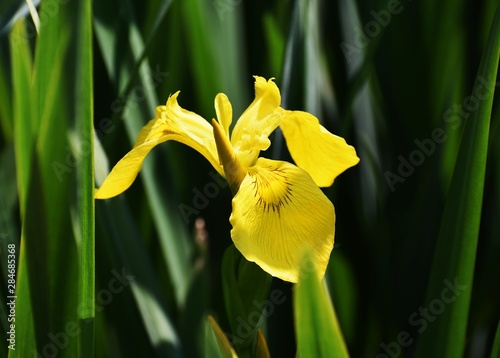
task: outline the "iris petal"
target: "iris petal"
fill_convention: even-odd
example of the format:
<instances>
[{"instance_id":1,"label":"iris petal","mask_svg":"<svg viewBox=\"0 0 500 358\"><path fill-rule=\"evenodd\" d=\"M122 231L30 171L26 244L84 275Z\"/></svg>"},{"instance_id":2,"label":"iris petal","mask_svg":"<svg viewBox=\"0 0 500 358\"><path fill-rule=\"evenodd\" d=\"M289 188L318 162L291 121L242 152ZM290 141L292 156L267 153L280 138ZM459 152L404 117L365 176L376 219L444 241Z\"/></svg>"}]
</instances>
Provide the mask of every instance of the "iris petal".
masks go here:
<instances>
[{"instance_id":1,"label":"iris petal","mask_svg":"<svg viewBox=\"0 0 500 358\"><path fill-rule=\"evenodd\" d=\"M138 175L146 156L155 146L168 140L174 140L190 146L204 156L223 177L224 172L219 162L215 141L213 135L212 127L205 119L194 113L181 108L177 102L178 91L168 99L166 106L159 106L156 110L156 118L150 121L140 132L132 150L116 164L102 185L95 193L96 199L104 199L113 197L128 189Z\"/></svg>"},{"instance_id":2,"label":"iris petal","mask_svg":"<svg viewBox=\"0 0 500 358\"><path fill-rule=\"evenodd\" d=\"M121 159L114 167L101 186L95 193L95 199L106 199L111 198L120 194L130 187L140 170L145 157L151 150L155 146L168 140L168 138L164 136L164 137L151 140L141 144L134 148Z\"/></svg>"},{"instance_id":3,"label":"iris petal","mask_svg":"<svg viewBox=\"0 0 500 358\"><path fill-rule=\"evenodd\" d=\"M290 153L296 164L310 174L318 186L323 187L327 187L331 185L336 177L347 169L357 164L360 161L353 146L348 145L344 139L329 132L321 125L316 117L309 113L300 111L292 111L282 110L280 125Z\"/></svg>"},{"instance_id":4,"label":"iris petal","mask_svg":"<svg viewBox=\"0 0 500 358\"><path fill-rule=\"evenodd\" d=\"M229 128L231 124L232 120L232 107L230 102L226 95L220 92L215 99L215 108L218 121L224 131L224 133L229 139Z\"/></svg>"},{"instance_id":5,"label":"iris petal","mask_svg":"<svg viewBox=\"0 0 500 358\"><path fill-rule=\"evenodd\" d=\"M297 282L301 259L305 249L311 249L320 274L323 275L327 267L334 240L335 213L333 205L305 171L290 163L259 158L254 167L249 168L248 172L232 202L233 208L230 220L232 227L231 235L235 245L247 260L257 263L264 270L274 276L290 282Z\"/></svg>"},{"instance_id":6,"label":"iris petal","mask_svg":"<svg viewBox=\"0 0 500 358\"><path fill-rule=\"evenodd\" d=\"M279 114L275 112L279 107L281 99L279 90L272 78L267 81L263 78L255 75L255 98L248 108L244 112L238 120L234 127L231 137L231 142L240 160L244 165L249 166L254 164L261 150L266 150L270 145L269 136L277 127L279 123Z\"/></svg>"},{"instance_id":7,"label":"iris petal","mask_svg":"<svg viewBox=\"0 0 500 358\"><path fill-rule=\"evenodd\" d=\"M140 131L133 146L133 148L134 148L144 143L146 139L157 122L158 120L158 115L157 118L150 120ZM158 112L158 108L161 108L159 106L157 109Z\"/></svg>"}]
</instances>

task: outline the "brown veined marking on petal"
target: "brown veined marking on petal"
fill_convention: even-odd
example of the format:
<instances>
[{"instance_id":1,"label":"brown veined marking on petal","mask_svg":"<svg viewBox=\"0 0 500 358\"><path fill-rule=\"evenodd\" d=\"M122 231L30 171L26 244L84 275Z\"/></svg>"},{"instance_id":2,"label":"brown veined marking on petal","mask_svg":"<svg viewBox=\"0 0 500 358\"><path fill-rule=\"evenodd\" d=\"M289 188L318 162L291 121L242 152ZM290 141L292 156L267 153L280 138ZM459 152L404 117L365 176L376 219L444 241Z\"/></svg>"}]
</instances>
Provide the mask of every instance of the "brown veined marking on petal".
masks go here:
<instances>
[{"instance_id":1,"label":"brown veined marking on petal","mask_svg":"<svg viewBox=\"0 0 500 358\"><path fill-rule=\"evenodd\" d=\"M164 129L162 133L164 134L162 135L166 135L175 134L175 132L171 130L167 129Z\"/></svg>"},{"instance_id":2,"label":"brown veined marking on petal","mask_svg":"<svg viewBox=\"0 0 500 358\"><path fill-rule=\"evenodd\" d=\"M153 131L146 137L145 142L149 141L162 137L167 136L165 135L177 134L176 132L168 129L163 129L160 131Z\"/></svg>"},{"instance_id":3,"label":"brown veined marking on petal","mask_svg":"<svg viewBox=\"0 0 500 358\"><path fill-rule=\"evenodd\" d=\"M176 134L176 132L167 128L165 128L167 123L163 120L159 119L153 126L148 134L144 140L144 142L146 142L165 136L165 135Z\"/></svg>"},{"instance_id":4,"label":"brown veined marking on petal","mask_svg":"<svg viewBox=\"0 0 500 358\"><path fill-rule=\"evenodd\" d=\"M276 213L281 217L281 208L290 203L293 195L292 184L284 171L278 168L274 168L269 166L266 166L270 171L261 171L259 175L250 170L248 174L253 178L254 197L258 197L257 204L262 207L264 212L270 212L271 210ZM273 176L273 180L271 180L265 176ZM278 185L280 190L276 190ZM267 173L264 175L261 173Z\"/></svg>"}]
</instances>

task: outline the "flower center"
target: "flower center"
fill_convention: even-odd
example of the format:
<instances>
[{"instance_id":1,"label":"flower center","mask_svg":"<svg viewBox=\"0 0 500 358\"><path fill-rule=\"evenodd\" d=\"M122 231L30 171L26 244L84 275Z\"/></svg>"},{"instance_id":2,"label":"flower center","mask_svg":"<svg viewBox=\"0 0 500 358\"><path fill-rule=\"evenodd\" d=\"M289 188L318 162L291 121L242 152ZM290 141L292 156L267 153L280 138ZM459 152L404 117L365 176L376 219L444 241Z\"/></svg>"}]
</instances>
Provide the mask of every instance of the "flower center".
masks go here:
<instances>
[{"instance_id":1,"label":"flower center","mask_svg":"<svg viewBox=\"0 0 500 358\"><path fill-rule=\"evenodd\" d=\"M284 171L278 168L263 165L261 166L268 170L262 170L257 173L251 170L249 170L248 174L251 178L256 197L258 197L258 204L265 212L275 212L279 215L282 207L291 203L293 194L292 185L289 181L288 177Z\"/></svg>"}]
</instances>

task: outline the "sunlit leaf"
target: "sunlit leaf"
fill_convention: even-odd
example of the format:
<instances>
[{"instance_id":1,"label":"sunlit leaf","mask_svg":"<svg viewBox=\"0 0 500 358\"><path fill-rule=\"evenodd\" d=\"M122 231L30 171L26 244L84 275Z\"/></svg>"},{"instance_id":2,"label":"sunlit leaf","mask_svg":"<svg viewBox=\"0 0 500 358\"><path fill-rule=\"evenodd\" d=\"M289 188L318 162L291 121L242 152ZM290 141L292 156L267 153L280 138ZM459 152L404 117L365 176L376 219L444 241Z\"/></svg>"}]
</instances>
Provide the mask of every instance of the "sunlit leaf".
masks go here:
<instances>
[{"instance_id":1,"label":"sunlit leaf","mask_svg":"<svg viewBox=\"0 0 500 358\"><path fill-rule=\"evenodd\" d=\"M304 257L303 264L301 268L301 275L294 294L294 305L295 329L297 340L298 357L347 357L349 356L339 324L336 315L335 310L325 286L319 279L315 270L312 258L309 254Z\"/></svg>"}]
</instances>

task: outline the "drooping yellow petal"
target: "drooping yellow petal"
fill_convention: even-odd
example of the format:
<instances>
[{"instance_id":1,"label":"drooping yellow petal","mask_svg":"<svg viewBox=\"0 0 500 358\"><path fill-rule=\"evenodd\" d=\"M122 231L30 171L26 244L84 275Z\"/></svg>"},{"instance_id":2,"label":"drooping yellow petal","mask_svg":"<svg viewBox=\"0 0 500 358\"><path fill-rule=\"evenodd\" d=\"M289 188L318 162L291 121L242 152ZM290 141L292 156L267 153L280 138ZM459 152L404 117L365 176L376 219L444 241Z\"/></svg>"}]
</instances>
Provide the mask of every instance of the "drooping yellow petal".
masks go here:
<instances>
[{"instance_id":1,"label":"drooping yellow petal","mask_svg":"<svg viewBox=\"0 0 500 358\"><path fill-rule=\"evenodd\" d=\"M151 140L143 143L135 147L118 162L107 177L101 186L95 193L95 199L106 199L111 198L120 194L130 187L137 176L142 166L143 161L152 148L159 144L164 142L169 139L167 136L163 136L163 137Z\"/></svg>"},{"instance_id":2,"label":"drooping yellow petal","mask_svg":"<svg viewBox=\"0 0 500 358\"><path fill-rule=\"evenodd\" d=\"M247 260L254 262L267 272L286 281L297 282L303 251L308 248L312 250L319 274L323 275L327 267L334 240L335 213L333 205L305 171L290 163L259 158L254 167L249 168L248 172L232 202L233 208L230 220L232 227L231 235L235 245Z\"/></svg>"},{"instance_id":3,"label":"drooping yellow petal","mask_svg":"<svg viewBox=\"0 0 500 358\"><path fill-rule=\"evenodd\" d=\"M309 113L300 111L291 111L283 110L280 122L280 127L286 140L287 146L293 159L298 166L308 172L319 187L327 187L331 185L336 177L347 169L357 164L360 161L353 146L348 145L344 139L329 132L321 125L316 117Z\"/></svg>"},{"instance_id":4,"label":"drooping yellow petal","mask_svg":"<svg viewBox=\"0 0 500 358\"><path fill-rule=\"evenodd\" d=\"M255 98L248 108L243 113L235 125L231 137L231 142L241 162L246 166L250 166L254 164L261 150L265 150L270 147L269 135L275 130L279 123L279 114L274 112L278 109L281 101L280 93L278 88L271 78L268 82L263 78L255 75Z\"/></svg>"},{"instance_id":5,"label":"drooping yellow petal","mask_svg":"<svg viewBox=\"0 0 500 358\"><path fill-rule=\"evenodd\" d=\"M206 120L194 113L183 109L177 103L178 91L168 99L166 106L159 106L156 110L156 118L150 121L140 132L132 150L116 164L102 185L95 193L95 198L100 199L110 198L120 194L130 187L140 170L146 156L155 146L168 140L174 140L186 144L205 156L218 172L224 176L224 171L219 162L215 141L213 135L212 127Z\"/></svg>"},{"instance_id":6,"label":"drooping yellow petal","mask_svg":"<svg viewBox=\"0 0 500 358\"><path fill-rule=\"evenodd\" d=\"M161 116L157 116L157 117L149 121L140 131L133 146L133 148L134 148L144 143L146 139L150 134L150 133L157 122L158 120ZM159 107L158 106L157 111Z\"/></svg>"},{"instance_id":7,"label":"drooping yellow petal","mask_svg":"<svg viewBox=\"0 0 500 358\"><path fill-rule=\"evenodd\" d=\"M229 138L229 128L231 124L232 120L232 107L230 102L225 94L219 92L215 99L215 108L218 121L222 128L227 138Z\"/></svg>"}]
</instances>

